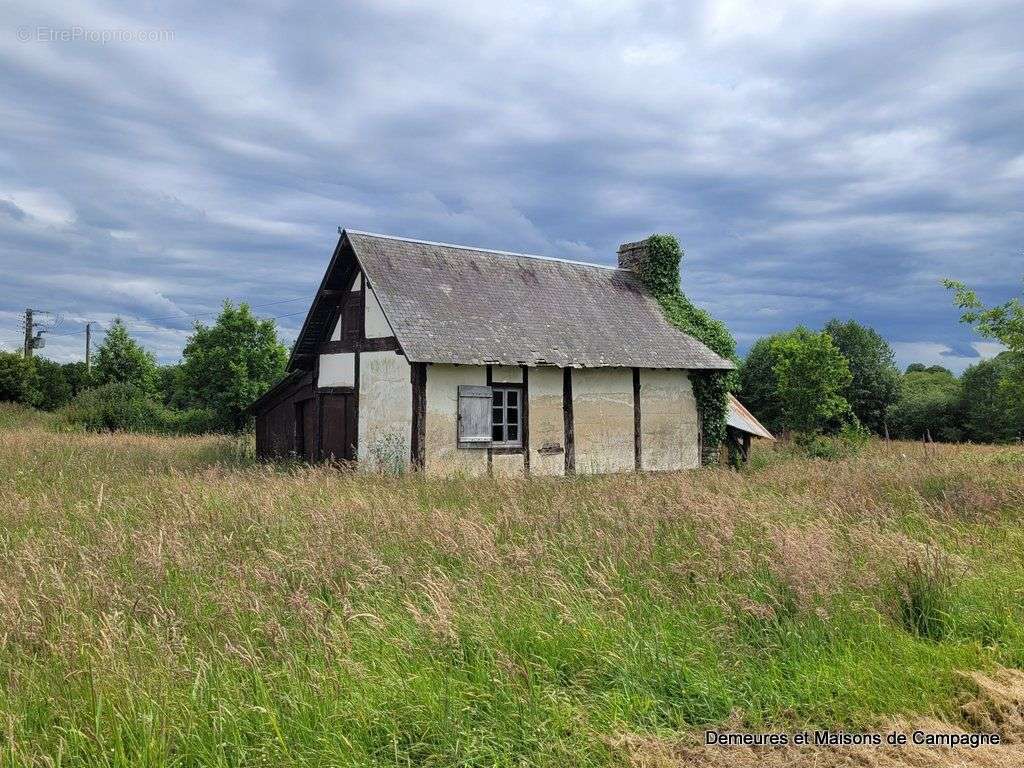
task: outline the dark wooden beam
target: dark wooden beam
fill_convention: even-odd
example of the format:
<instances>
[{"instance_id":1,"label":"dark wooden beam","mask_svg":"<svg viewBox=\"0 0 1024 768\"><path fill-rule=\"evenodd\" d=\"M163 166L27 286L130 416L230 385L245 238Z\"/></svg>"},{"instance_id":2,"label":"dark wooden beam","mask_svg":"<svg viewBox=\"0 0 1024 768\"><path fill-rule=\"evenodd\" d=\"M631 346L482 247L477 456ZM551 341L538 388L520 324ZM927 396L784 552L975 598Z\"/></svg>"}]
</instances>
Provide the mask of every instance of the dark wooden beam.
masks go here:
<instances>
[{"instance_id":1,"label":"dark wooden beam","mask_svg":"<svg viewBox=\"0 0 1024 768\"><path fill-rule=\"evenodd\" d=\"M530 475L529 420L529 370L528 366L523 365L521 369L523 386L520 405L522 417L522 432L521 436L524 458L524 472L526 476Z\"/></svg>"},{"instance_id":2,"label":"dark wooden beam","mask_svg":"<svg viewBox=\"0 0 1024 768\"><path fill-rule=\"evenodd\" d=\"M330 354L351 352L402 351L396 338L392 337L374 338L369 339L328 341L321 344L318 349L320 354Z\"/></svg>"},{"instance_id":3,"label":"dark wooden beam","mask_svg":"<svg viewBox=\"0 0 1024 768\"><path fill-rule=\"evenodd\" d=\"M338 289L332 289L322 288L317 295L321 300L328 302L337 302L344 298L349 291Z\"/></svg>"},{"instance_id":4,"label":"dark wooden beam","mask_svg":"<svg viewBox=\"0 0 1024 768\"><path fill-rule=\"evenodd\" d=\"M493 462L494 450L492 445L489 442L486 449L487 467L488 476L493 474ZM489 388L493 383L493 366L489 364L486 367L486 384ZM493 439L493 434L491 436Z\"/></svg>"},{"instance_id":5,"label":"dark wooden beam","mask_svg":"<svg viewBox=\"0 0 1024 768\"><path fill-rule=\"evenodd\" d=\"M353 397L353 406L350 410L352 417L352 423L350 426L350 452L352 461L358 461L358 433L360 398L360 353L355 352L353 386L354 390Z\"/></svg>"},{"instance_id":6,"label":"dark wooden beam","mask_svg":"<svg viewBox=\"0 0 1024 768\"><path fill-rule=\"evenodd\" d=\"M640 369L634 366L633 371L633 390L634 412L634 455L635 471L639 472L643 470L642 460L641 406L640 393L641 390L640 375Z\"/></svg>"},{"instance_id":7,"label":"dark wooden beam","mask_svg":"<svg viewBox=\"0 0 1024 768\"><path fill-rule=\"evenodd\" d=\"M565 452L564 456L565 466L565 476L574 475L576 470L575 463L575 451L574 428L572 373L572 368L564 368L563 373L563 407Z\"/></svg>"},{"instance_id":8,"label":"dark wooden beam","mask_svg":"<svg viewBox=\"0 0 1024 768\"><path fill-rule=\"evenodd\" d=\"M421 470L425 469L425 429L426 407L426 381L427 371L425 363L411 363L412 412L411 441L411 461L414 469Z\"/></svg>"},{"instance_id":9,"label":"dark wooden beam","mask_svg":"<svg viewBox=\"0 0 1024 768\"><path fill-rule=\"evenodd\" d=\"M336 395L345 394L353 394L356 392L356 388L352 386L329 386L327 387L321 387L316 390L320 394L332 394Z\"/></svg>"}]
</instances>

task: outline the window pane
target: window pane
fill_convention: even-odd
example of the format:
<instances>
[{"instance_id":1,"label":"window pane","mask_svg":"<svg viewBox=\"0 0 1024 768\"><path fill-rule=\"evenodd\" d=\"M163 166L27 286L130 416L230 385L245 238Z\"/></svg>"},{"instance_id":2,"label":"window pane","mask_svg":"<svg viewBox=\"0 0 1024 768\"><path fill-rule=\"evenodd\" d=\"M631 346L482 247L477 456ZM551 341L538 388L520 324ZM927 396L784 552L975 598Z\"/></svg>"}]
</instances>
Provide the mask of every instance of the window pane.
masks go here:
<instances>
[{"instance_id":1,"label":"window pane","mask_svg":"<svg viewBox=\"0 0 1024 768\"><path fill-rule=\"evenodd\" d=\"M514 424L510 424L507 428L507 441L512 442L518 441L519 438L518 433L518 425Z\"/></svg>"},{"instance_id":2,"label":"window pane","mask_svg":"<svg viewBox=\"0 0 1024 768\"><path fill-rule=\"evenodd\" d=\"M504 423L504 412L502 408L497 407L492 409L492 423L495 425L499 425Z\"/></svg>"},{"instance_id":3,"label":"window pane","mask_svg":"<svg viewBox=\"0 0 1024 768\"><path fill-rule=\"evenodd\" d=\"M504 399L504 390L494 389L493 392L493 406L499 407L503 405Z\"/></svg>"},{"instance_id":4,"label":"window pane","mask_svg":"<svg viewBox=\"0 0 1024 768\"><path fill-rule=\"evenodd\" d=\"M501 442L504 440L503 431L503 427L499 424L495 424L492 428L492 440L496 442Z\"/></svg>"},{"instance_id":5,"label":"window pane","mask_svg":"<svg viewBox=\"0 0 1024 768\"><path fill-rule=\"evenodd\" d=\"M506 423L511 424L518 424L519 421L518 416L518 409L510 407L506 411Z\"/></svg>"},{"instance_id":6,"label":"window pane","mask_svg":"<svg viewBox=\"0 0 1024 768\"><path fill-rule=\"evenodd\" d=\"M511 407L518 405L518 394L519 394L517 390L507 390L507 405Z\"/></svg>"}]
</instances>

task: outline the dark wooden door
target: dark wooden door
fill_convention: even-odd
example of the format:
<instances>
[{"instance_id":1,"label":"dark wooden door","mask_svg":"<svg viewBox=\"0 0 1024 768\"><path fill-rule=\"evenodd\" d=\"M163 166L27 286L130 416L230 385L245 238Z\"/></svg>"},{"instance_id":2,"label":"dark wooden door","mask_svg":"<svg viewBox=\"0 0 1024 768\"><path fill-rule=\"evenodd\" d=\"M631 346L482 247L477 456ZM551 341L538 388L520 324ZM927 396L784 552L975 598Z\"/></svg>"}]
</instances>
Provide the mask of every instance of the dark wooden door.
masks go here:
<instances>
[{"instance_id":1,"label":"dark wooden door","mask_svg":"<svg viewBox=\"0 0 1024 768\"><path fill-rule=\"evenodd\" d=\"M328 460L354 460L356 444L355 403L354 394L323 394L321 402L322 407L321 426L322 431L321 442L321 458Z\"/></svg>"}]
</instances>

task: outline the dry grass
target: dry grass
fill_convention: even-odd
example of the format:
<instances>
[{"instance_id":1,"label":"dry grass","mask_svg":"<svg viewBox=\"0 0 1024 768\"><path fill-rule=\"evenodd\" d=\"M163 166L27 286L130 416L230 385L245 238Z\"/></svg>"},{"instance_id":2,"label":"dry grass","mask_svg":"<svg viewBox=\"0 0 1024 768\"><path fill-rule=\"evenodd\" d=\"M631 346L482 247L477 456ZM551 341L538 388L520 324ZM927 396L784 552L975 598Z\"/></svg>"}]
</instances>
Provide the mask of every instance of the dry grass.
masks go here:
<instances>
[{"instance_id":1,"label":"dry grass","mask_svg":"<svg viewBox=\"0 0 1024 768\"><path fill-rule=\"evenodd\" d=\"M927 459L914 444L873 445L862 457L828 464L764 453L751 471L547 480L440 480L358 476L322 467L252 465L227 439L55 434L39 426L9 426L0 437L0 765L417 764L432 765L613 764L696 756L677 751L706 724L730 722L741 728L869 727L901 718L943 718L965 728L988 721L959 709L966 696L999 668L1024 666L1023 490L1020 450L937 446ZM942 625L941 638L923 637L900 619L910 559L926 552L940 559L946 579L914 585Z\"/></svg>"}]
</instances>

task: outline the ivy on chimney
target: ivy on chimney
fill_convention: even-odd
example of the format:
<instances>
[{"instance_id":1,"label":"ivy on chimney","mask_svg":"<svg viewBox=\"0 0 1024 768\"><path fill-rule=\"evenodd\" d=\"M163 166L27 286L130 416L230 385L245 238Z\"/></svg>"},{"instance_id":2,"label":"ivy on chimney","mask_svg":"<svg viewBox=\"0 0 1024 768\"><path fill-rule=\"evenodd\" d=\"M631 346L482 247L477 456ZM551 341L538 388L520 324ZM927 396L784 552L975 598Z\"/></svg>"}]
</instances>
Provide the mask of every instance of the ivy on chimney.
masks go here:
<instances>
[{"instance_id":1,"label":"ivy on chimney","mask_svg":"<svg viewBox=\"0 0 1024 768\"><path fill-rule=\"evenodd\" d=\"M653 234L646 240L647 256L639 266L638 273L643 282L657 299L670 323L703 343L721 357L736 361L736 342L724 323L714 318L705 310L692 303L680 289L680 265L684 254L676 237L670 234ZM718 447L725 440L728 406L728 393L735 384L736 374L729 371L701 371L692 373L692 383L703 434L703 463L714 463Z\"/></svg>"}]
</instances>

